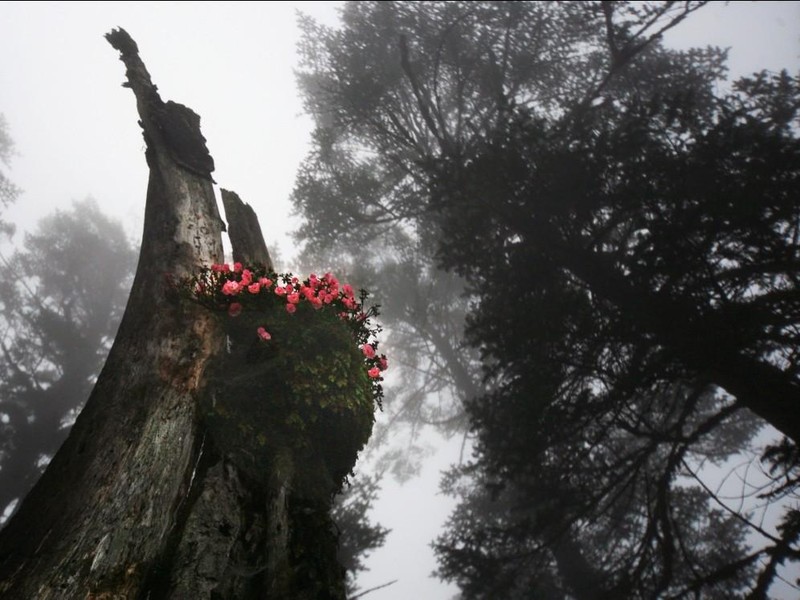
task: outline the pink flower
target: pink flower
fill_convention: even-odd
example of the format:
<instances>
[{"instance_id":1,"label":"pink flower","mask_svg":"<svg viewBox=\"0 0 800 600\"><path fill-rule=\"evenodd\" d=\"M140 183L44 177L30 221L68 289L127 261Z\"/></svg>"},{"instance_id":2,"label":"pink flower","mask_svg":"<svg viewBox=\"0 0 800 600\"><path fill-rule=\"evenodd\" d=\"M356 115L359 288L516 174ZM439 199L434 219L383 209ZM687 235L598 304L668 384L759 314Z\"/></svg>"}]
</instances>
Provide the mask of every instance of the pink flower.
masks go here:
<instances>
[{"instance_id":1,"label":"pink flower","mask_svg":"<svg viewBox=\"0 0 800 600\"><path fill-rule=\"evenodd\" d=\"M229 272L230 269L228 265L223 263L224 264L212 264L211 267L212 272Z\"/></svg>"},{"instance_id":2,"label":"pink flower","mask_svg":"<svg viewBox=\"0 0 800 600\"><path fill-rule=\"evenodd\" d=\"M318 297L313 297L309 299L309 301L315 310L316 310L320 309L323 305L323 301Z\"/></svg>"},{"instance_id":3,"label":"pink flower","mask_svg":"<svg viewBox=\"0 0 800 600\"><path fill-rule=\"evenodd\" d=\"M241 283L244 287L245 286L249 285L252 281L252 273L250 270L246 269L242 272Z\"/></svg>"},{"instance_id":4,"label":"pink flower","mask_svg":"<svg viewBox=\"0 0 800 600\"><path fill-rule=\"evenodd\" d=\"M302 286L300 289L300 293L308 300L310 300L315 297L315 292L313 288L308 286Z\"/></svg>"},{"instance_id":5,"label":"pink flower","mask_svg":"<svg viewBox=\"0 0 800 600\"><path fill-rule=\"evenodd\" d=\"M272 336L268 333L264 327L258 327L257 332L259 338L265 341L270 340Z\"/></svg>"},{"instance_id":6,"label":"pink flower","mask_svg":"<svg viewBox=\"0 0 800 600\"><path fill-rule=\"evenodd\" d=\"M280 286L276 286L274 290L275 294L281 296L286 295L287 291L286 288Z\"/></svg>"},{"instance_id":7,"label":"pink flower","mask_svg":"<svg viewBox=\"0 0 800 600\"><path fill-rule=\"evenodd\" d=\"M292 293L287 296L287 301L292 304L296 304L300 302L300 297L299 293Z\"/></svg>"},{"instance_id":8,"label":"pink flower","mask_svg":"<svg viewBox=\"0 0 800 600\"><path fill-rule=\"evenodd\" d=\"M343 287L343 291L347 298L350 299L354 297L354 291L351 285L347 284L346 283Z\"/></svg>"},{"instance_id":9,"label":"pink flower","mask_svg":"<svg viewBox=\"0 0 800 600\"><path fill-rule=\"evenodd\" d=\"M385 355L381 355L379 359L379 367L381 371L384 371L388 369L388 361Z\"/></svg>"},{"instance_id":10,"label":"pink flower","mask_svg":"<svg viewBox=\"0 0 800 600\"><path fill-rule=\"evenodd\" d=\"M294 304L288 303L290 304L286 304L286 311L290 314L294 314L298 307Z\"/></svg>"},{"instance_id":11,"label":"pink flower","mask_svg":"<svg viewBox=\"0 0 800 600\"><path fill-rule=\"evenodd\" d=\"M342 302L346 308L350 310L354 310L358 307L356 301L349 297L342 298Z\"/></svg>"},{"instance_id":12,"label":"pink flower","mask_svg":"<svg viewBox=\"0 0 800 600\"><path fill-rule=\"evenodd\" d=\"M234 281L226 281L222 286L221 290L224 295L230 295L230 296L238 294L241 290L241 286L238 282Z\"/></svg>"},{"instance_id":13,"label":"pink flower","mask_svg":"<svg viewBox=\"0 0 800 600\"><path fill-rule=\"evenodd\" d=\"M260 290L260 285L258 282L254 283L253 283L248 286L248 291L252 294L258 294Z\"/></svg>"},{"instance_id":14,"label":"pink flower","mask_svg":"<svg viewBox=\"0 0 800 600\"><path fill-rule=\"evenodd\" d=\"M259 284L264 287L267 288L271 286L273 282L269 279L265 277L261 277L258 281Z\"/></svg>"},{"instance_id":15,"label":"pink flower","mask_svg":"<svg viewBox=\"0 0 800 600\"><path fill-rule=\"evenodd\" d=\"M238 316L242 311L242 306L239 302L235 302L230 304L228 311L229 316L234 317Z\"/></svg>"},{"instance_id":16,"label":"pink flower","mask_svg":"<svg viewBox=\"0 0 800 600\"><path fill-rule=\"evenodd\" d=\"M316 288L320 285L320 281L316 275L312 273L309 277L309 284L312 288Z\"/></svg>"},{"instance_id":17,"label":"pink flower","mask_svg":"<svg viewBox=\"0 0 800 600\"><path fill-rule=\"evenodd\" d=\"M378 378L380 375L381 370L377 367L374 367L368 370L368 374L370 378Z\"/></svg>"},{"instance_id":18,"label":"pink flower","mask_svg":"<svg viewBox=\"0 0 800 600\"><path fill-rule=\"evenodd\" d=\"M243 267L241 262L235 262L233 266L233 271L237 273L241 272Z\"/></svg>"},{"instance_id":19,"label":"pink flower","mask_svg":"<svg viewBox=\"0 0 800 600\"><path fill-rule=\"evenodd\" d=\"M361 349L365 357L370 358L370 359L375 357L375 351L372 345L368 344L364 344Z\"/></svg>"}]
</instances>

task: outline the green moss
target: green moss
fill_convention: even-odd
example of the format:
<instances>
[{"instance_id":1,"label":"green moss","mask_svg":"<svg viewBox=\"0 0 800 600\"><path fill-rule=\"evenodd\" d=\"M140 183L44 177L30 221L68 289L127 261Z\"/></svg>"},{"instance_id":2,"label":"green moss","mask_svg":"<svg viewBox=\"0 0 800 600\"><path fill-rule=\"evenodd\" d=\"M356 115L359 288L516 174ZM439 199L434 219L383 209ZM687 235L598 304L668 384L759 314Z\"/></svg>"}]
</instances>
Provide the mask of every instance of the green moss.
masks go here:
<instances>
[{"instance_id":1,"label":"green moss","mask_svg":"<svg viewBox=\"0 0 800 600\"><path fill-rule=\"evenodd\" d=\"M205 422L217 446L241 468L257 479L265 482L279 449L290 448L295 464L295 484L300 490L316 496L335 493L354 465L358 452L368 440L374 419L372 387L361 355L346 324L326 310L315 311L310 305L302 305L292 316L279 307L269 313L245 312L237 317L222 317L229 340L229 352L215 361L210 385L202 407ZM266 342L257 338L256 329L263 325L273 336Z\"/></svg>"}]
</instances>

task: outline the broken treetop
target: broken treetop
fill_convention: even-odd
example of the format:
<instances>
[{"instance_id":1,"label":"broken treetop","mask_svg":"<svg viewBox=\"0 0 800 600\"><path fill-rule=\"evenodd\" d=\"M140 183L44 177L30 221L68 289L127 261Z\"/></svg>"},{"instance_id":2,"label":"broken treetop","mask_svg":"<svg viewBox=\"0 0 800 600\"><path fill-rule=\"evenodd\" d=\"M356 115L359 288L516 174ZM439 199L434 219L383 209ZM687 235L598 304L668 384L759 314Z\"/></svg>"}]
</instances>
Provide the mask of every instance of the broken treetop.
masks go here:
<instances>
[{"instance_id":1,"label":"broken treetop","mask_svg":"<svg viewBox=\"0 0 800 600\"><path fill-rule=\"evenodd\" d=\"M131 88L135 94L140 115L144 138L150 152L157 138L169 152L172 159L180 166L200 176L213 181L210 174L214 169L214 163L200 130L200 116L184 105L169 101L164 104L143 62L139 57L137 44L123 28L117 28L105 35L110 44L120 52L120 57L126 66L126 74L128 81L122 86Z\"/></svg>"}]
</instances>

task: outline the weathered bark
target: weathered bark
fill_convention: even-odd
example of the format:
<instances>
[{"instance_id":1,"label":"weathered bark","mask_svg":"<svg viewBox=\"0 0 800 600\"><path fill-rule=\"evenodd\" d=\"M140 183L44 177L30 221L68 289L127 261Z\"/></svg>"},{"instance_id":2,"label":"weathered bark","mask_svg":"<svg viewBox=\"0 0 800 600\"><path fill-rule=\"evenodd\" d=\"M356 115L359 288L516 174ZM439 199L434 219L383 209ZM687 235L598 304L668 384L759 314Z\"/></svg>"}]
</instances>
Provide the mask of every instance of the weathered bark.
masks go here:
<instances>
[{"instance_id":1,"label":"weathered bark","mask_svg":"<svg viewBox=\"0 0 800 600\"><path fill-rule=\"evenodd\" d=\"M237 194L228 190L220 189L225 213L228 224L228 234L232 247L233 260L244 264L259 265L271 269L273 265L254 210L247 204L242 201Z\"/></svg>"},{"instance_id":2,"label":"weathered bark","mask_svg":"<svg viewBox=\"0 0 800 600\"><path fill-rule=\"evenodd\" d=\"M185 106L161 100L130 36L121 28L106 35L127 67L127 86L134 91L147 148L146 157L150 170L141 255L127 308L109 358L85 407L65 443L12 520L0 534L0 597L17 598L343 598L343 573L332 558L336 543L326 508L331 502L295 494L292 460L282 462L278 451L270 463L273 471L257 481L232 460L209 432L203 412L212 386L208 380L226 357L226 331L215 314L181 298L174 283L203 265L222 262L221 231L225 228L216 208L211 176L213 162L200 132L198 116ZM269 257L253 216L240 209L244 206L236 197L229 213L231 232L248 231L247 245L234 233L234 250L246 259L269 265Z\"/></svg>"}]
</instances>

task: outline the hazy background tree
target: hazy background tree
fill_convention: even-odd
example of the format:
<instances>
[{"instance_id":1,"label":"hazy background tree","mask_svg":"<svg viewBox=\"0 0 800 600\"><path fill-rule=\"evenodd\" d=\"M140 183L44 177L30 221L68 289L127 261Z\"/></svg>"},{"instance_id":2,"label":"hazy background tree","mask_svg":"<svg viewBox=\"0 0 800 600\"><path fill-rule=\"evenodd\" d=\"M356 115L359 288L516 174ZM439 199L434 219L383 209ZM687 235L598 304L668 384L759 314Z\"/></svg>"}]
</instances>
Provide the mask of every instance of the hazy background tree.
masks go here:
<instances>
[{"instance_id":1,"label":"hazy background tree","mask_svg":"<svg viewBox=\"0 0 800 600\"><path fill-rule=\"evenodd\" d=\"M704 4L700 2L606 3L450 3L348 3L340 31L305 22L303 83L308 109L317 119L316 145L299 178L294 201L309 222L301 235L311 248L327 247L353 265L372 267L365 277L392 291L389 326L420 342L407 366L418 383L388 402L389 410L419 425L447 398L447 422L457 422L465 404L478 439L475 460L447 485L465 498L438 546L442 576L458 582L466 597L565 596L588 598L700 593L708 597L766 596L778 563L795 554L797 527L791 509L779 531L765 532L766 546L747 551L745 519L694 478L701 466L745 450L758 425L745 406L793 439L798 439L796 349L797 201L796 80L785 74L742 81L733 95L718 94L725 53L714 49L674 52L659 46L658 36ZM433 314L451 316L460 335L466 308L471 346L480 349L487 380L477 384L475 354L463 353L459 334L437 348ZM792 491L792 442L785 442L776 476ZM431 374L468 372L466 387ZM435 266L448 267L464 278L453 286ZM430 290L448 290L442 301ZM448 395L434 387L444 380Z\"/></svg>"},{"instance_id":2,"label":"hazy background tree","mask_svg":"<svg viewBox=\"0 0 800 600\"><path fill-rule=\"evenodd\" d=\"M365 560L369 553L383 545L387 536L390 532L379 524L373 523L368 517L368 512L377 497L380 488L378 478L367 474L358 474L355 480L346 485L336 498L333 515L338 531L338 551L337 558L347 574L346 582L348 598L359 592L358 576L366 570Z\"/></svg>"},{"instance_id":3,"label":"hazy background tree","mask_svg":"<svg viewBox=\"0 0 800 600\"><path fill-rule=\"evenodd\" d=\"M0 448L0 508L5 522L16 505L32 486L64 439L93 386L115 335L130 287L136 256L120 224L104 216L93 200L74 203L70 210L61 210L41 220L36 230L25 235L22 246L8 257L1 257L6 275L0 282Z\"/></svg>"},{"instance_id":4,"label":"hazy background tree","mask_svg":"<svg viewBox=\"0 0 800 600\"><path fill-rule=\"evenodd\" d=\"M19 190L13 183L6 172L6 170L10 165L10 161L14 151L14 147L13 140L8 129L8 125L4 116L0 113L0 217L1 217L5 208L16 199ZM7 234L13 231L9 224L0 218L0 235Z\"/></svg>"}]
</instances>

